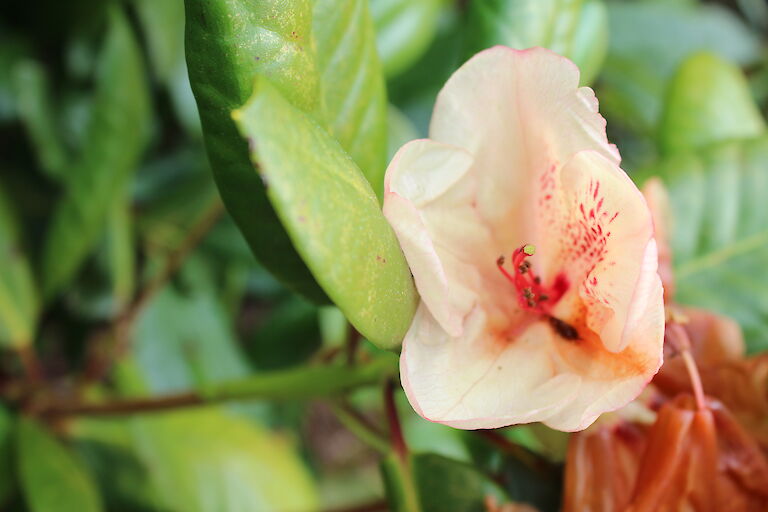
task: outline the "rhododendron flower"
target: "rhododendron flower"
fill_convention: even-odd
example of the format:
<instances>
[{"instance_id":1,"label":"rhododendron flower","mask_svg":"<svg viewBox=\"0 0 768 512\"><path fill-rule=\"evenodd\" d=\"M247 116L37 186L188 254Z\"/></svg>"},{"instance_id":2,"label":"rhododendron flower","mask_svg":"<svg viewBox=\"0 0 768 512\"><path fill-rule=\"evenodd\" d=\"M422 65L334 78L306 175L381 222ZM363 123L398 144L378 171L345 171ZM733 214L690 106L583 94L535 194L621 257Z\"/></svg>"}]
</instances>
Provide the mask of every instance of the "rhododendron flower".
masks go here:
<instances>
[{"instance_id":1,"label":"rhododendron flower","mask_svg":"<svg viewBox=\"0 0 768 512\"><path fill-rule=\"evenodd\" d=\"M619 151L607 142L604 119L597 113L597 101L591 89L578 87L579 71L570 61L540 47L523 51L496 46L475 56L452 76L438 97L430 128L430 139L413 141L401 148L386 171L384 212L398 236L421 296L421 303L404 341L401 362L401 380L413 408L425 418L460 428L490 428L539 420L554 428L571 431L585 428L603 412L623 406L638 394L661 365L664 315L652 219L643 196L619 166Z\"/></svg>"}]
</instances>

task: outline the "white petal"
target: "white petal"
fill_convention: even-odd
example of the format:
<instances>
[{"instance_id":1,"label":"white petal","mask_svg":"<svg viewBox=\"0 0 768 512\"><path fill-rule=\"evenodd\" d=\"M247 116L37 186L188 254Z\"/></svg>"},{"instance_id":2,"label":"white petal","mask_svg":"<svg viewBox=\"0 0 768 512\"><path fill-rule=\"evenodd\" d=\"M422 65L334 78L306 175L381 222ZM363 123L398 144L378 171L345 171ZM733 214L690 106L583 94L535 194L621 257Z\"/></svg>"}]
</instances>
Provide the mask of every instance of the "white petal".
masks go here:
<instances>
[{"instance_id":1,"label":"white petal","mask_svg":"<svg viewBox=\"0 0 768 512\"><path fill-rule=\"evenodd\" d=\"M475 210L473 164L472 157L464 150L427 140L418 140L406 144L396 155L387 170L385 181L384 213L396 234L413 273L416 285L424 302L445 331L455 336L461 335L463 319L478 301L493 299L495 286L507 292L508 287L495 266L496 259L501 254L492 237L489 228ZM511 294L506 293L496 302L498 307L514 307Z\"/></svg>"},{"instance_id":2,"label":"white petal","mask_svg":"<svg viewBox=\"0 0 768 512\"><path fill-rule=\"evenodd\" d=\"M410 403L418 413L426 419L464 429L495 428L507 425L545 420L563 409L578 395L581 377L574 373L560 372L557 361L551 357L550 344L553 340L551 330L541 322L531 324L517 333L496 332L481 308L475 308L466 318L464 331L460 337L447 335L423 304L418 310L411 328L405 339L401 356L401 379Z\"/></svg>"},{"instance_id":3,"label":"white petal","mask_svg":"<svg viewBox=\"0 0 768 512\"><path fill-rule=\"evenodd\" d=\"M559 169L578 151L591 149L599 152L615 163L621 161L617 149L607 142L604 119L597 113L598 103L590 88L578 88L579 72L575 65L565 58L545 49L536 48L520 51L504 47L495 47L477 54L459 69L448 81L438 97L430 128L430 137L434 140L466 149L474 156L476 165L482 172L478 179L477 199L481 215L500 233L512 223L527 224L531 219L530 207L543 175L552 168ZM499 235L501 243L511 252L520 241L512 236Z\"/></svg>"}]
</instances>

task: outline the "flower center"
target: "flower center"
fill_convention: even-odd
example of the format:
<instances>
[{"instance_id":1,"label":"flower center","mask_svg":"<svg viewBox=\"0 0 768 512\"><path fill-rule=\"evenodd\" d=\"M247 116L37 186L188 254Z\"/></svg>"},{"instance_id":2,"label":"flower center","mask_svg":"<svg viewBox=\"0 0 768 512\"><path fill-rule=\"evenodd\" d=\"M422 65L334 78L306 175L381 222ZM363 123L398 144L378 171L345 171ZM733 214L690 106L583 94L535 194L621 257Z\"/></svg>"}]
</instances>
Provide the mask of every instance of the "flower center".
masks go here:
<instances>
[{"instance_id":1,"label":"flower center","mask_svg":"<svg viewBox=\"0 0 768 512\"><path fill-rule=\"evenodd\" d=\"M505 259L503 255L497 259L497 266L504 276L514 285L519 305L523 310L550 316L550 310L560 299L568 288L568 282L563 274L558 274L551 286L545 286L540 277L536 275L528 258L535 254L535 247L529 243L515 250L512 255L512 264L513 272L511 273L504 268Z\"/></svg>"}]
</instances>

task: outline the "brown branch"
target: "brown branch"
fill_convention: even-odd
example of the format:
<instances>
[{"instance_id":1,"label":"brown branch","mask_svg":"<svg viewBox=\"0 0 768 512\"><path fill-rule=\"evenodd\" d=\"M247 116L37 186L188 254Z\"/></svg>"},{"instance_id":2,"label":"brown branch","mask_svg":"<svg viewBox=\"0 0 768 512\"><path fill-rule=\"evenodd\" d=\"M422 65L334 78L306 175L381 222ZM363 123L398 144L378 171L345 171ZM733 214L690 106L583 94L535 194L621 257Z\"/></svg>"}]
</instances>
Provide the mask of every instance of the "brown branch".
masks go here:
<instances>
[{"instance_id":1,"label":"brown branch","mask_svg":"<svg viewBox=\"0 0 768 512\"><path fill-rule=\"evenodd\" d=\"M191 392L152 398L128 399L111 402L95 403L56 404L45 411L43 415L54 416L86 415L91 416L115 416L160 411L201 405L208 402L197 394Z\"/></svg>"},{"instance_id":2,"label":"brown branch","mask_svg":"<svg viewBox=\"0 0 768 512\"><path fill-rule=\"evenodd\" d=\"M115 360L127 352L130 342L132 326L141 312L157 292L161 290L170 279L181 267L187 257L219 220L224 211L223 203L217 198L201 215L191 228L187 236L177 248L170 253L161 271L144 286L132 302L105 331L96 335L91 344L91 351L84 377L85 382L97 382L103 380L111 369Z\"/></svg>"}]
</instances>

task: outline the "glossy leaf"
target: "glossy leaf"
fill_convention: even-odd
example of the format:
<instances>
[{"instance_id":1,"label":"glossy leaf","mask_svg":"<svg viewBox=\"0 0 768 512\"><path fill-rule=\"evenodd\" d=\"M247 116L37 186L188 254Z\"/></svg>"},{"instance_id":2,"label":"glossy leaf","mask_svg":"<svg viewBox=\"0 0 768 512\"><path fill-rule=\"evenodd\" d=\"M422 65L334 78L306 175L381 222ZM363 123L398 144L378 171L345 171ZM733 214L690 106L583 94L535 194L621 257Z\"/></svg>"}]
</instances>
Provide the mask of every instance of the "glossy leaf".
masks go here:
<instances>
[{"instance_id":1,"label":"glossy leaf","mask_svg":"<svg viewBox=\"0 0 768 512\"><path fill-rule=\"evenodd\" d=\"M4 191L0 187L0 260L2 264L0 268L0 347L21 347L31 343L35 330L39 309L39 302L29 263L20 246L20 234L16 219Z\"/></svg>"},{"instance_id":2,"label":"glossy leaf","mask_svg":"<svg viewBox=\"0 0 768 512\"><path fill-rule=\"evenodd\" d=\"M62 178L63 168L67 162L68 156L57 128L56 118L50 96L48 77L43 67L37 62L30 60L22 60L13 67L15 92L18 113L25 127L36 153L41 168L52 177L58 180Z\"/></svg>"},{"instance_id":3,"label":"glossy leaf","mask_svg":"<svg viewBox=\"0 0 768 512\"><path fill-rule=\"evenodd\" d=\"M699 306L731 316L739 322L744 329L749 350L755 351L768 348L768 297L764 292L768 287L768 274L764 270L768 264L768 205L763 194L768 188L768 174L765 163L768 159L768 138L764 136L754 140L731 142L690 153L679 153L667 159L649 173L660 175L669 189L673 223L672 243L678 299L680 303Z\"/></svg>"},{"instance_id":4,"label":"glossy leaf","mask_svg":"<svg viewBox=\"0 0 768 512\"><path fill-rule=\"evenodd\" d=\"M760 44L758 38L729 10L715 4L656 2L608 2L610 37L608 57L603 68L598 96L601 102L601 111L612 119L621 119L627 126L650 133L654 131L659 118L668 80L682 61L695 52L710 51L736 64L745 65L760 59Z\"/></svg>"},{"instance_id":5,"label":"glossy leaf","mask_svg":"<svg viewBox=\"0 0 768 512\"><path fill-rule=\"evenodd\" d=\"M381 64L377 53L375 35L367 0L318 0L315 4L313 15L313 29L317 46L317 62L321 77L321 86L324 115L331 133L357 164L379 197L383 195L383 179L386 162L387 132L387 108L385 87Z\"/></svg>"},{"instance_id":6,"label":"glossy leaf","mask_svg":"<svg viewBox=\"0 0 768 512\"><path fill-rule=\"evenodd\" d=\"M405 463L393 454L382 463L382 471L390 505L392 512L486 512L486 497L491 496L503 502L509 501L504 492L489 478L471 465L434 454L427 453L411 455Z\"/></svg>"},{"instance_id":7,"label":"glossy leaf","mask_svg":"<svg viewBox=\"0 0 768 512\"><path fill-rule=\"evenodd\" d=\"M31 419L20 419L17 425L17 461L20 480L26 503L31 512L97 512L103 510L100 497L94 484L72 452Z\"/></svg>"},{"instance_id":8,"label":"glossy leaf","mask_svg":"<svg viewBox=\"0 0 768 512\"><path fill-rule=\"evenodd\" d=\"M151 485L157 497L159 509L170 512L230 512L253 511L296 512L318 510L317 493L309 473L288 440L242 419L224 413L214 408L163 414L136 420L134 427L134 441L137 453L144 464L153 469L150 473Z\"/></svg>"},{"instance_id":9,"label":"glossy leaf","mask_svg":"<svg viewBox=\"0 0 768 512\"><path fill-rule=\"evenodd\" d=\"M316 66L311 35L312 3L308 0L271 0L257 4L244 0L186 0L186 53L190 79L199 109L208 155L222 199L260 262L283 283L318 303L327 300L297 253L267 198L264 185L249 158L247 143L240 136L230 116L230 111L243 105L251 95L256 73L268 76L290 102L307 111L317 111L319 103L319 76Z\"/></svg>"},{"instance_id":10,"label":"glossy leaf","mask_svg":"<svg viewBox=\"0 0 768 512\"><path fill-rule=\"evenodd\" d=\"M103 232L111 205L126 193L129 178L136 167L144 148L149 115L149 101L141 55L130 26L121 10L114 8L110 10L110 27L100 58L96 94L82 152L65 172L67 182L66 193L54 212L53 221L48 232L43 259L43 284L45 296L51 297L63 289L71 280Z\"/></svg>"},{"instance_id":11,"label":"glossy leaf","mask_svg":"<svg viewBox=\"0 0 768 512\"><path fill-rule=\"evenodd\" d=\"M260 79L252 98L244 107L233 114L242 133L250 141L254 163L258 162L261 177L268 185L267 192L298 250L327 294L344 313L353 326L367 338L381 347L392 348L400 344L414 314L417 298L409 269L394 234L379 208L375 195L364 177L336 141L305 114L287 102L269 82Z\"/></svg>"},{"instance_id":12,"label":"glossy leaf","mask_svg":"<svg viewBox=\"0 0 768 512\"><path fill-rule=\"evenodd\" d=\"M436 35L443 0L370 0L371 9L376 29L377 48L382 60L385 74L389 77L397 75L411 66L423 55Z\"/></svg>"},{"instance_id":13,"label":"glossy leaf","mask_svg":"<svg viewBox=\"0 0 768 512\"><path fill-rule=\"evenodd\" d=\"M489 47L499 44L519 49L540 46L548 48L573 60L581 70L581 83L588 84L595 78L606 55L608 42L608 22L606 10L602 0L490 0L469 3L467 56Z\"/></svg>"},{"instance_id":14,"label":"glossy leaf","mask_svg":"<svg viewBox=\"0 0 768 512\"><path fill-rule=\"evenodd\" d=\"M713 54L701 53L688 58L672 78L666 97L666 104L659 129L661 148L668 153L684 150L692 150L711 144L731 139L755 137L765 131L765 124L758 108L753 99L746 79L739 68Z\"/></svg>"}]
</instances>

